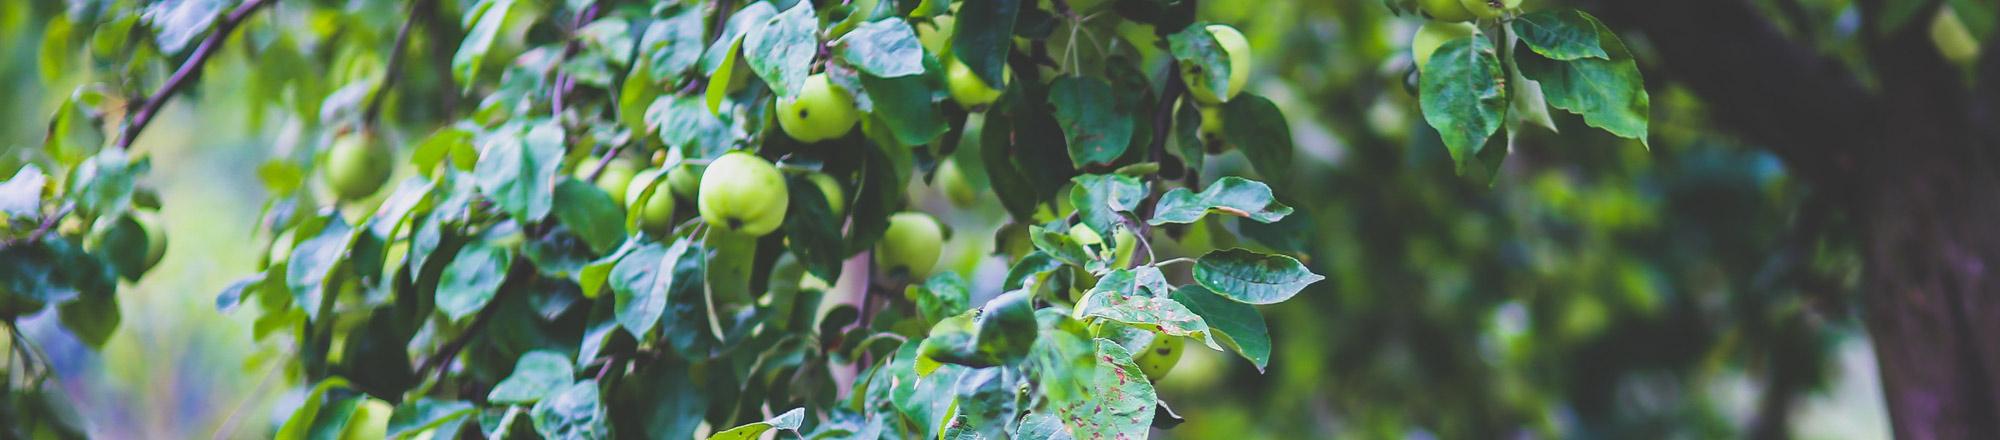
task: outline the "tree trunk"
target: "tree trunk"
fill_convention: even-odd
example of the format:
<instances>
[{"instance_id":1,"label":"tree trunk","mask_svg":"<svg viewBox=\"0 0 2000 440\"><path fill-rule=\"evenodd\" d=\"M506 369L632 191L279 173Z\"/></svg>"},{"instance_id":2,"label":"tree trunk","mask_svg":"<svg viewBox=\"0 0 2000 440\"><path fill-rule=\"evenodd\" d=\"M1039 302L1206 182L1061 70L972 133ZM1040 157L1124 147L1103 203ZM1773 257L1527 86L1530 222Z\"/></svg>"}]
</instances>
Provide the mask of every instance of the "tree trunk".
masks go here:
<instances>
[{"instance_id":1,"label":"tree trunk","mask_svg":"<svg viewBox=\"0 0 2000 440\"><path fill-rule=\"evenodd\" d=\"M1960 69L1943 61L1930 41L1922 19L1893 33L1875 28L1885 0L1862 0L1864 60L1875 86L1865 86L1845 64L1821 54L1811 41L1800 42L1773 26L1760 9L1745 0L1601 1L1593 8L1617 29L1643 32L1658 56L1652 84L1670 81L1685 85L1708 102L1713 120L1782 157L1792 173L1854 220L1864 255L1864 317L1878 359L1886 403L1896 437L1908 439L2000 438L2000 269L2000 173L1994 172L2000 147L2000 53L2000 34L1995 36L1977 72L1977 89L1968 88ZM1930 17L1928 7L1915 16Z\"/></svg>"}]
</instances>

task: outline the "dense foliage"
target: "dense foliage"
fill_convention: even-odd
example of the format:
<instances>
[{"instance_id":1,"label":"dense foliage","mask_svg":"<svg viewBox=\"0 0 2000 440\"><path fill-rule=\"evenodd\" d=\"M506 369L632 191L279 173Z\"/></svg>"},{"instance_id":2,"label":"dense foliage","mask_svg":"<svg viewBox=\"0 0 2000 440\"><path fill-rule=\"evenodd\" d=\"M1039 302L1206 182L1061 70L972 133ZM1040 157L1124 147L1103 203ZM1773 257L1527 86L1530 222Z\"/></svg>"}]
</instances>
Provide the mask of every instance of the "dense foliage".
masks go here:
<instances>
[{"instance_id":1,"label":"dense foliage","mask_svg":"<svg viewBox=\"0 0 2000 440\"><path fill-rule=\"evenodd\" d=\"M702 429L732 439L781 428L816 437L1136 437L1181 421L1151 385L1188 349L1229 351L1260 372L1285 355L1257 306L1283 302L1360 261L1314 262L1316 226L1274 195L1318 178L1295 175L1292 124L1275 100L1244 88L1253 61L1241 30L1203 20L1195 1L1025 2L1016 0L803 2L411 1L406 8L374 3L193 0L161 3L75 2L52 17L41 67L98 66L102 78L78 89L51 122L41 151L0 188L7 244L0 254L7 322L51 308L78 337L98 344L118 325L117 280L136 280L158 261L167 241L149 214L163 203L143 182L149 159L125 149L246 20L281 21L245 43L261 70L242 85L296 124L300 147L258 169L270 193L257 235L271 242L260 273L241 279L216 300L222 310L255 316L257 338L298 347L288 372L310 391L279 437L535 433L547 437L685 437ZM1551 106L1616 136L1647 141L1651 103L1632 52L1594 16L1571 9L1472 11L1466 3L1394 2L1384 9L1423 19L1409 85L1454 170L1491 180L1525 126L1558 127ZM939 266L939 244L953 234L988 235L1009 269L995 286ZM24 430L70 430L39 388L45 368L10 385L9 419ZM948 230L909 195L921 187L939 187L959 209L1010 218L998 231ZM1602 303L1561 325L1564 335L1603 327ZM1502 326L1524 306L1479 301ZM1643 298L1611 307L1655 308ZM438 62L430 76L407 63Z\"/></svg>"}]
</instances>

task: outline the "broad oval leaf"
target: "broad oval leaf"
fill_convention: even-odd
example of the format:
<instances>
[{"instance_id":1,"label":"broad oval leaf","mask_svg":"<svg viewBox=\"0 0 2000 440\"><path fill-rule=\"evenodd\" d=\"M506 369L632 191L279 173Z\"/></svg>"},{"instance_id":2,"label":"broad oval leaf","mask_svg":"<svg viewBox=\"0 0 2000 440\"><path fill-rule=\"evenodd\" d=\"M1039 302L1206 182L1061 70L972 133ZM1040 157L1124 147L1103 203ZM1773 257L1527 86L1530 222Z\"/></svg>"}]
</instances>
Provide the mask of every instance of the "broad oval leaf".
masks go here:
<instances>
[{"instance_id":1,"label":"broad oval leaf","mask_svg":"<svg viewBox=\"0 0 2000 440\"><path fill-rule=\"evenodd\" d=\"M1510 27L1532 51L1545 57L1556 60L1572 60L1588 58L1611 59L1611 55L1600 45L1596 19L1579 10L1566 8L1557 8L1527 14L1511 22Z\"/></svg>"},{"instance_id":2,"label":"broad oval leaf","mask_svg":"<svg viewBox=\"0 0 2000 440\"><path fill-rule=\"evenodd\" d=\"M1246 92L1230 100L1223 108L1224 120L1224 135L1230 143L1239 146L1256 171L1271 180L1282 183L1289 178L1291 169L1294 165L1294 143L1290 127L1283 113L1273 102L1262 96Z\"/></svg>"},{"instance_id":3,"label":"broad oval leaf","mask_svg":"<svg viewBox=\"0 0 2000 440\"><path fill-rule=\"evenodd\" d=\"M801 90L819 46L817 34L818 21L811 2L798 2L795 6L770 18L762 25L751 29L746 35L742 52L753 71L766 82L779 98L789 98Z\"/></svg>"},{"instance_id":4,"label":"broad oval leaf","mask_svg":"<svg viewBox=\"0 0 2000 440\"><path fill-rule=\"evenodd\" d=\"M1221 178L1199 193L1183 188L1176 188L1163 195L1155 206L1153 217L1149 222L1154 225L1173 223L1193 223L1210 212L1217 212L1265 223L1273 223L1292 213L1292 208L1276 201L1271 189L1263 183L1239 177L1230 176Z\"/></svg>"},{"instance_id":5,"label":"broad oval leaf","mask_svg":"<svg viewBox=\"0 0 2000 440\"><path fill-rule=\"evenodd\" d=\"M836 41L836 46L844 60L862 72L881 78L896 78L921 74L925 71L923 63L924 50L918 40L915 32L906 21L899 18L887 18L862 24Z\"/></svg>"},{"instance_id":6,"label":"broad oval leaf","mask_svg":"<svg viewBox=\"0 0 2000 440\"><path fill-rule=\"evenodd\" d=\"M1055 80L1050 86L1048 98L1055 111L1054 116L1065 136L1072 163L1079 167L1108 164L1124 154L1133 135L1134 122L1131 116L1117 111L1115 98L1111 86L1102 79L1080 76L1066 76Z\"/></svg>"},{"instance_id":7,"label":"broad oval leaf","mask_svg":"<svg viewBox=\"0 0 2000 440\"><path fill-rule=\"evenodd\" d=\"M1198 259L1193 270L1193 277L1202 286L1224 297L1240 302L1251 304L1272 304L1288 300L1308 285L1325 279L1325 277L1311 272L1297 260L1287 256L1263 254L1239 248L1211 252Z\"/></svg>"},{"instance_id":8,"label":"broad oval leaf","mask_svg":"<svg viewBox=\"0 0 2000 440\"><path fill-rule=\"evenodd\" d=\"M479 311L493 299L506 277L513 255L509 249L497 245L489 240L473 240L462 247L440 276L436 292L436 306L445 316L454 321ZM298 259L295 252L294 263Z\"/></svg>"},{"instance_id":9,"label":"broad oval leaf","mask_svg":"<svg viewBox=\"0 0 2000 440\"><path fill-rule=\"evenodd\" d=\"M1090 382L1090 391L1055 403L1057 413L1069 428L1072 435L1079 438L1124 439L1144 438L1148 436L1158 398L1152 385L1132 360L1131 354L1117 343L1103 339L1096 340L1098 362Z\"/></svg>"},{"instance_id":10,"label":"broad oval leaf","mask_svg":"<svg viewBox=\"0 0 2000 440\"><path fill-rule=\"evenodd\" d=\"M1220 342L1252 363L1262 373L1270 361L1272 346L1267 325L1261 313L1253 306L1227 299L1197 284L1190 284L1175 289L1171 297L1204 320Z\"/></svg>"},{"instance_id":11,"label":"broad oval leaf","mask_svg":"<svg viewBox=\"0 0 2000 440\"><path fill-rule=\"evenodd\" d=\"M1509 104L1498 58L1491 43L1477 35L1448 41L1435 52L1420 80L1421 108L1425 120L1438 131L1452 158L1459 173L1463 173L1466 166L1476 162L1475 156L1502 124Z\"/></svg>"}]
</instances>

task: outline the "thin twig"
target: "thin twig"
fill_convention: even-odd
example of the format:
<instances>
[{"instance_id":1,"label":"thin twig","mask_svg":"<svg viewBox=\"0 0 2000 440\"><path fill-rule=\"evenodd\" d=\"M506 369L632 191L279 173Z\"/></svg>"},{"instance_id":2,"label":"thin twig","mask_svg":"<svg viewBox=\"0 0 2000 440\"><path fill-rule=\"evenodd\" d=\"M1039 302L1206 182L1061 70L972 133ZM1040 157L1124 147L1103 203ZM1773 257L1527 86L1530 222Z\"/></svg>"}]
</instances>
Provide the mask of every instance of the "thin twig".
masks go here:
<instances>
[{"instance_id":1,"label":"thin twig","mask_svg":"<svg viewBox=\"0 0 2000 440\"><path fill-rule=\"evenodd\" d=\"M136 137L146 128L169 99L200 73L202 67L220 48L237 27L253 13L266 6L273 4L277 0L250 0L233 10L214 25L213 29L189 57L150 98L145 101L130 123L125 127L115 144L117 148L129 150Z\"/></svg>"},{"instance_id":2,"label":"thin twig","mask_svg":"<svg viewBox=\"0 0 2000 440\"><path fill-rule=\"evenodd\" d=\"M595 19L599 11L599 6L595 1L577 13L569 29L571 36L565 47L562 59L567 60L572 57L582 49L582 43L574 38L574 34ZM567 73L559 70L551 92L552 116L560 118L565 109L565 96L573 89L575 82Z\"/></svg>"},{"instance_id":3,"label":"thin twig","mask_svg":"<svg viewBox=\"0 0 2000 440\"><path fill-rule=\"evenodd\" d=\"M417 19L417 15L429 12L432 8L422 7L421 5L430 1L411 2L408 11L410 18L404 22L398 31L390 53L390 58L384 71L384 77L365 108L362 117L362 125L372 125L379 116L381 107L400 76L399 71L404 61L411 31L415 24L425 20Z\"/></svg>"}]
</instances>

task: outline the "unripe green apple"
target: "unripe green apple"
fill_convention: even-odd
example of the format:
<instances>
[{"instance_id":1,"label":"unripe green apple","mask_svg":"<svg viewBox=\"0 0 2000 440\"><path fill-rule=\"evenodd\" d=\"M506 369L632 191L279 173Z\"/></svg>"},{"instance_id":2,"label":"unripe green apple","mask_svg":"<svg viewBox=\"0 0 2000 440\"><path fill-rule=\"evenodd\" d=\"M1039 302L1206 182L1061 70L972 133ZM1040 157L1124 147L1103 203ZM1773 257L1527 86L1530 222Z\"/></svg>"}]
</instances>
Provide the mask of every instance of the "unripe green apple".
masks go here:
<instances>
[{"instance_id":1,"label":"unripe green apple","mask_svg":"<svg viewBox=\"0 0 2000 440\"><path fill-rule=\"evenodd\" d=\"M387 438L388 423L394 410L393 406L379 399L368 398L357 406L338 438L342 440L375 440Z\"/></svg>"},{"instance_id":2,"label":"unripe green apple","mask_svg":"<svg viewBox=\"0 0 2000 440\"><path fill-rule=\"evenodd\" d=\"M662 169L650 168L639 172L631 179L625 192L624 206L628 209L638 209L641 227L648 232L658 235L665 235L671 231L675 205L674 198L670 193L670 185L664 185L654 190L654 194L644 200L639 200L649 186L664 173Z\"/></svg>"},{"instance_id":3,"label":"unripe green apple","mask_svg":"<svg viewBox=\"0 0 2000 440\"><path fill-rule=\"evenodd\" d=\"M1488 20L1498 18L1508 11L1519 7L1522 0L1459 0L1460 4L1475 17Z\"/></svg>"},{"instance_id":4,"label":"unripe green apple","mask_svg":"<svg viewBox=\"0 0 2000 440\"><path fill-rule=\"evenodd\" d=\"M1136 235L1128 228L1120 227L1114 235L1115 243L1113 253L1114 258L1113 267L1118 268L1122 268L1129 267L1137 245L1138 240Z\"/></svg>"},{"instance_id":5,"label":"unripe green apple","mask_svg":"<svg viewBox=\"0 0 2000 440\"><path fill-rule=\"evenodd\" d=\"M605 169L591 183L610 196L613 200L620 201L626 200L628 186L639 169L639 165L632 160L623 157L619 157L604 165ZM592 168L588 164L576 166L575 177L580 180L587 179Z\"/></svg>"},{"instance_id":6,"label":"unripe green apple","mask_svg":"<svg viewBox=\"0 0 2000 440\"><path fill-rule=\"evenodd\" d=\"M390 154L385 148L372 142L371 135L364 133L349 133L336 136L323 162L322 177L339 200L356 200L370 196L379 190L388 179L393 166Z\"/></svg>"},{"instance_id":7,"label":"unripe green apple","mask_svg":"<svg viewBox=\"0 0 2000 440\"><path fill-rule=\"evenodd\" d=\"M923 47L931 53L942 58L949 53L951 46L951 40L954 30L955 18L951 15L940 15L932 18L930 22L921 22L914 26L920 43Z\"/></svg>"},{"instance_id":8,"label":"unripe green apple","mask_svg":"<svg viewBox=\"0 0 2000 440\"><path fill-rule=\"evenodd\" d=\"M694 201L698 193L702 170L701 166L690 164L681 164L671 169L668 173L668 185L672 194L684 200Z\"/></svg>"},{"instance_id":9,"label":"unripe green apple","mask_svg":"<svg viewBox=\"0 0 2000 440\"><path fill-rule=\"evenodd\" d=\"M1944 5L1934 18L1929 29L1929 35L1940 52L1947 60L1960 64L1969 64L1978 58L1981 50L1980 43L1968 29L1960 17L1950 5Z\"/></svg>"},{"instance_id":10,"label":"unripe green apple","mask_svg":"<svg viewBox=\"0 0 2000 440\"><path fill-rule=\"evenodd\" d=\"M851 131L860 119L860 114L852 97L832 85L825 73L809 75L798 95L780 102L779 123L784 132L801 142L812 143L840 137Z\"/></svg>"},{"instance_id":11,"label":"unripe green apple","mask_svg":"<svg viewBox=\"0 0 2000 440\"><path fill-rule=\"evenodd\" d=\"M1224 137L1225 123L1221 106L1198 106L1202 118L1199 133L1200 138L1207 151L1212 154L1219 154L1229 150L1229 145Z\"/></svg>"},{"instance_id":12,"label":"unripe green apple","mask_svg":"<svg viewBox=\"0 0 2000 440\"><path fill-rule=\"evenodd\" d=\"M987 85L971 68L955 57L949 57L947 71L947 84L953 100L963 107L969 109L982 109L996 101L1003 94L1003 90L1007 83L1011 81L1011 67L1003 66L1002 85L998 88Z\"/></svg>"},{"instance_id":13,"label":"unripe green apple","mask_svg":"<svg viewBox=\"0 0 2000 440\"><path fill-rule=\"evenodd\" d=\"M144 232L146 239L146 257L144 268L149 270L157 265L162 260L168 244L167 237L156 213L149 210L138 210L133 212L133 219Z\"/></svg>"},{"instance_id":14,"label":"unripe green apple","mask_svg":"<svg viewBox=\"0 0 2000 440\"><path fill-rule=\"evenodd\" d=\"M830 211L836 218L845 214L846 195L840 182L832 176L824 173L815 173L807 176L820 190L828 203Z\"/></svg>"},{"instance_id":15,"label":"unripe green apple","mask_svg":"<svg viewBox=\"0 0 2000 440\"><path fill-rule=\"evenodd\" d=\"M1139 353L1133 361L1150 381L1157 381L1171 371L1181 358L1185 347L1185 338L1159 333L1155 333L1153 339L1143 352Z\"/></svg>"},{"instance_id":16,"label":"unripe green apple","mask_svg":"<svg viewBox=\"0 0 2000 440\"><path fill-rule=\"evenodd\" d=\"M1209 86L1207 77L1203 72L1201 66L1192 64L1182 64L1182 77L1191 96L1195 97L1198 102L1210 105L1226 102L1240 93L1247 83L1253 65L1247 39L1236 29L1228 25L1214 24L1205 28L1217 41L1220 47L1227 56L1230 70L1225 95L1218 97Z\"/></svg>"},{"instance_id":17,"label":"unripe green apple","mask_svg":"<svg viewBox=\"0 0 2000 440\"><path fill-rule=\"evenodd\" d=\"M1468 23L1458 23L1433 21L1426 23L1420 27L1412 40L1411 47L1414 62L1419 71L1423 71L1437 49L1449 41L1473 36L1478 33L1477 27Z\"/></svg>"},{"instance_id":18,"label":"unripe green apple","mask_svg":"<svg viewBox=\"0 0 2000 440\"><path fill-rule=\"evenodd\" d=\"M874 258L879 270L892 276L900 275L909 280L923 279L928 276L940 257L944 240L942 229L935 219L921 212L899 212L889 218L889 227L874 248Z\"/></svg>"},{"instance_id":19,"label":"unripe green apple","mask_svg":"<svg viewBox=\"0 0 2000 440\"><path fill-rule=\"evenodd\" d=\"M934 182L954 205L961 207L969 206L977 200L977 193L955 160L948 159L939 165L934 178Z\"/></svg>"},{"instance_id":20,"label":"unripe green apple","mask_svg":"<svg viewBox=\"0 0 2000 440\"><path fill-rule=\"evenodd\" d=\"M1420 8L1434 20L1446 22L1461 22L1473 20L1476 16L1457 0L1421 0Z\"/></svg>"},{"instance_id":21,"label":"unripe green apple","mask_svg":"<svg viewBox=\"0 0 2000 440\"><path fill-rule=\"evenodd\" d=\"M767 234L775 230L782 224L789 201L783 176L769 161L745 151L733 151L715 159L704 172L698 190L697 207L701 216L711 227L755 237Z\"/></svg>"}]
</instances>

